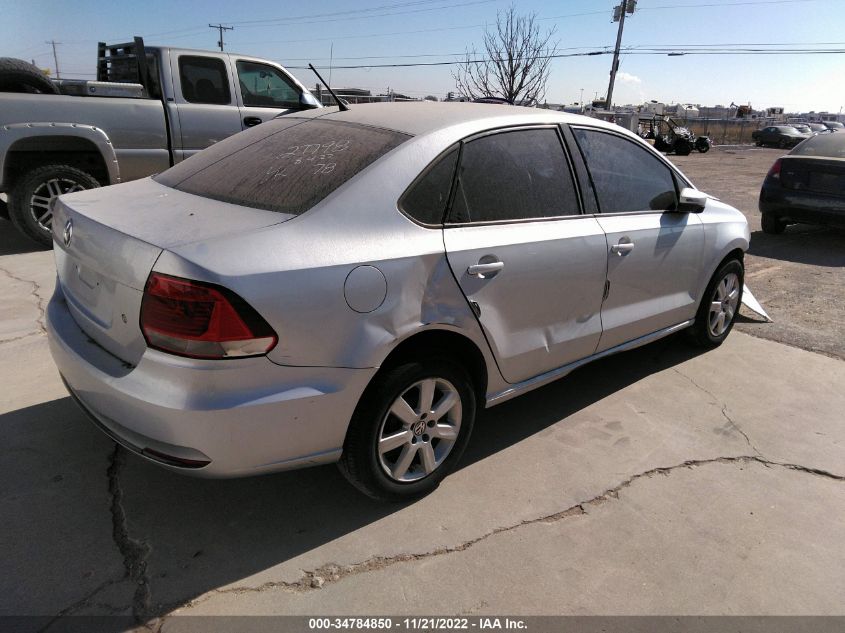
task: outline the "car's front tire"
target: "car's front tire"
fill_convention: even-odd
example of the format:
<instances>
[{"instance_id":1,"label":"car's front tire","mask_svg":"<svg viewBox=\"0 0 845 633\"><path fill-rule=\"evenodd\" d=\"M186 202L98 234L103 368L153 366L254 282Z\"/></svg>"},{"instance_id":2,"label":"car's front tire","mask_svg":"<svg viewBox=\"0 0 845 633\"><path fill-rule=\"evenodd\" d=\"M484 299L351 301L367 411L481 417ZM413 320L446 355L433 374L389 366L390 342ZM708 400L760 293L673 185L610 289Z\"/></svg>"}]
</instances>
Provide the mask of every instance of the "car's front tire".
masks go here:
<instances>
[{"instance_id":1,"label":"car's front tire","mask_svg":"<svg viewBox=\"0 0 845 633\"><path fill-rule=\"evenodd\" d=\"M732 329L741 303L744 280L744 266L738 259L731 259L723 264L712 277L704 294L693 324L689 330L691 340L700 347L710 349L720 346Z\"/></svg>"},{"instance_id":2,"label":"car's front tire","mask_svg":"<svg viewBox=\"0 0 845 633\"><path fill-rule=\"evenodd\" d=\"M467 444L472 430L476 407L475 392L471 379L463 367L446 358L433 357L419 360L409 360L382 370L365 392L352 418L339 464L340 470L353 485L372 498L384 501L405 501L425 495L436 489L443 478L453 470Z\"/></svg>"}]
</instances>

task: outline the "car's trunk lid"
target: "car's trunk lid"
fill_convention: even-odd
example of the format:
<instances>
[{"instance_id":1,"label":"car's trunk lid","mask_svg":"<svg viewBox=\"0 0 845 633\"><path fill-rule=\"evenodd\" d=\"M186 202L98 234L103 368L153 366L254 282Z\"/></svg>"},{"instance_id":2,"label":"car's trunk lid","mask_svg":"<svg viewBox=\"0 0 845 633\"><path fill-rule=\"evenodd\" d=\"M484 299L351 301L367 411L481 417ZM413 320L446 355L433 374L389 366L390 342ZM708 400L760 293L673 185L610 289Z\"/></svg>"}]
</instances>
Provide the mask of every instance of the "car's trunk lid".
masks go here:
<instances>
[{"instance_id":1,"label":"car's trunk lid","mask_svg":"<svg viewBox=\"0 0 845 633\"><path fill-rule=\"evenodd\" d=\"M808 191L825 194L842 195L845 190L845 159L802 156L787 156L782 159L780 175L782 185L785 189Z\"/></svg>"},{"instance_id":2,"label":"car's trunk lid","mask_svg":"<svg viewBox=\"0 0 845 633\"><path fill-rule=\"evenodd\" d=\"M141 300L149 273L163 250L189 243L256 229L287 220L289 215L241 207L180 192L146 179L130 184L86 191L60 197L54 208L53 230L58 281L74 319L92 340L125 362L135 365L146 348L139 322Z\"/></svg>"}]
</instances>

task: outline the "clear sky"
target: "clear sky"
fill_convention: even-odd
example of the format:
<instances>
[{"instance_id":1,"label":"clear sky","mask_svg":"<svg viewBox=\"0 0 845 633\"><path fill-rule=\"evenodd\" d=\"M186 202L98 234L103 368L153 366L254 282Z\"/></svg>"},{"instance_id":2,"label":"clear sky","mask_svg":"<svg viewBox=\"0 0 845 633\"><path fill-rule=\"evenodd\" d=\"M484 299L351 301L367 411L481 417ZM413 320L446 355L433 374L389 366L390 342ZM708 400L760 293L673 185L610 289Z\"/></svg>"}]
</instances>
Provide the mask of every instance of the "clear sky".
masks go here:
<instances>
[{"instance_id":1,"label":"clear sky","mask_svg":"<svg viewBox=\"0 0 845 633\"><path fill-rule=\"evenodd\" d=\"M117 43L141 34L147 43L214 50L218 37L208 23L222 23L236 28L225 33L226 50L269 58L284 64L309 87L316 83L311 71L294 68L312 62L318 67L332 66L331 81L334 87L364 87L377 94L389 89L414 96L443 96L454 87L450 66L376 68L377 64L455 61L470 47L480 47L485 24L495 23L497 13L511 5L511 0L391 0L283 2L267 0L110 0L0 0L0 55L34 60L41 67L55 69L50 41L55 39L61 75L94 78L97 41ZM845 111L845 54L691 55L669 56L665 53L678 48L721 47L845 50L845 0L639 0L636 12L626 20L619 77L614 91L614 103L639 103L650 99L707 105L752 104L756 109L782 105L790 111ZM536 13L542 29L554 28L560 53L612 50L618 26L611 21L612 8L620 0L514 0L517 13ZM546 99L554 104L579 102L582 88L585 102L606 92L611 55L554 59ZM644 48L666 48L661 54L645 54ZM337 66L368 65L365 69L342 69Z\"/></svg>"}]
</instances>

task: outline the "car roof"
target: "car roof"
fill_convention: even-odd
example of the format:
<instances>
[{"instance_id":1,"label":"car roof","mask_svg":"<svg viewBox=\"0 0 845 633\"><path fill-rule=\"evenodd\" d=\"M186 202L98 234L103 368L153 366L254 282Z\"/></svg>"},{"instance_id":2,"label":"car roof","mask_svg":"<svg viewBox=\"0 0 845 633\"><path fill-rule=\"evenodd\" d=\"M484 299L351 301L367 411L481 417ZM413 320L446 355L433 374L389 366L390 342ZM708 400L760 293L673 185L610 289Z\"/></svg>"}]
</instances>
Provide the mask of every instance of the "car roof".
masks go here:
<instances>
[{"instance_id":1,"label":"car roof","mask_svg":"<svg viewBox=\"0 0 845 633\"><path fill-rule=\"evenodd\" d=\"M620 131L624 128L597 119L545 109L505 105L459 102L398 102L359 104L351 105L347 111L341 111L336 108L317 109L285 116L316 118L322 118L388 129L414 136L424 135L459 125L477 123L478 130L501 126L540 123L588 123L594 126Z\"/></svg>"}]
</instances>

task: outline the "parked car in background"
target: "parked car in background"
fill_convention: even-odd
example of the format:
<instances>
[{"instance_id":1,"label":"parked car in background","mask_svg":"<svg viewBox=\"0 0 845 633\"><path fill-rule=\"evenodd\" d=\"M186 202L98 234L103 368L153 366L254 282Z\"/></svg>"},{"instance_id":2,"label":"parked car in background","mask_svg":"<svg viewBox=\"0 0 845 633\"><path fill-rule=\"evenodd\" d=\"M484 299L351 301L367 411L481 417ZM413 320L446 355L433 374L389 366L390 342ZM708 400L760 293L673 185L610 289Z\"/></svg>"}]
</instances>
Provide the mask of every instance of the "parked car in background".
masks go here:
<instances>
[{"instance_id":1,"label":"parked car in background","mask_svg":"<svg viewBox=\"0 0 845 633\"><path fill-rule=\"evenodd\" d=\"M0 192L7 193L9 214L16 228L29 237L44 244L51 244L51 201L60 194L134 180L163 170L220 140L283 113L321 107L308 90L279 64L263 59L231 53L145 46L140 37L131 43L99 46L97 81L48 79L35 67L18 59L0 58Z\"/></svg>"},{"instance_id":2,"label":"parked car in background","mask_svg":"<svg viewBox=\"0 0 845 633\"><path fill-rule=\"evenodd\" d=\"M807 125L810 129L812 133L826 132L829 128L822 123L808 123Z\"/></svg>"},{"instance_id":3,"label":"parked car in background","mask_svg":"<svg viewBox=\"0 0 845 633\"><path fill-rule=\"evenodd\" d=\"M791 123L790 126L794 128L803 134L812 135L813 131L809 124L801 123Z\"/></svg>"},{"instance_id":4,"label":"parked car in background","mask_svg":"<svg viewBox=\"0 0 845 633\"><path fill-rule=\"evenodd\" d=\"M799 132L794 126L779 125L777 126L769 126L752 132L752 139L755 141L757 146L773 145L782 148L786 148L793 147L810 136L810 134Z\"/></svg>"},{"instance_id":5,"label":"parked car in background","mask_svg":"<svg viewBox=\"0 0 845 633\"><path fill-rule=\"evenodd\" d=\"M789 223L804 223L836 226L845 228L845 133L821 133L803 142L787 155L776 160L763 183L759 199L759 209L762 215L762 228L767 234L781 234Z\"/></svg>"},{"instance_id":6,"label":"parked car in background","mask_svg":"<svg viewBox=\"0 0 845 633\"><path fill-rule=\"evenodd\" d=\"M53 220L58 281L46 318L52 355L71 394L100 427L131 450L168 468L207 477L242 476L337 461L347 478L362 491L379 499L402 500L429 492L454 468L468 442L477 409L500 403L560 377L587 362L687 329L699 346L716 347L729 335L741 298L749 230L743 213L695 189L673 164L632 133L596 119L519 106L425 103L380 104L283 116L221 142L151 179L59 197Z\"/></svg>"},{"instance_id":7,"label":"parked car in background","mask_svg":"<svg viewBox=\"0 0 845 633\"><path fill-rule=\"evenodd\" d=\"M823 121L822 123L829 129L833 130L838 131L845 129L845 125L843 123L836 121Z\"/></svg>"}]
</instances>

